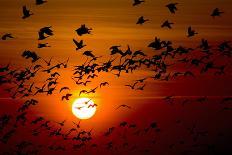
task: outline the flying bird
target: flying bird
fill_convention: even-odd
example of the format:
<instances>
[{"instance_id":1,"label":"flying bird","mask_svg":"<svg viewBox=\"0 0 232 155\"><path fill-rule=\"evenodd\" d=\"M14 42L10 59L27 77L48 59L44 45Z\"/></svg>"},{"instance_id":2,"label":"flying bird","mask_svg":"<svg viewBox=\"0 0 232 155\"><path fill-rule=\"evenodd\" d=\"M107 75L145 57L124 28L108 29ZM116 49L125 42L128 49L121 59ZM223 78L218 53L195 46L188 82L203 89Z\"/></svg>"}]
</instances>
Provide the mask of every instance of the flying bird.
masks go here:
<instances>
[{"instance_id":1,"label":"flying bird","mask_svg":"<svg viewBox=\"0 0 232 155\"><path fill-rule=\"evenodd\" d=\"M144 17L142 16L140 17L139 17L136 24L140 24L141 25L145 23L147 21L149 21L149 19L144 19Z\"/></svg>"},{"instance_id":2,"label":"flying bird","mask_svg":"<svg viewBox=\"0 0 232 155\"><path fill-rule=\"evenodd\" d=\"M211 15L214 19L216 16L221 16L221 14L225 13L221 11L220 12L219 8L215 8L211 14Z\"/></svg>"},{"instance_id":3,"label":"flying bird","mask_svg":"<svg viewBox=\"0 0 232 155\"><path fill-rule=\"evenodd\" d=\"M73 43L74 42L76 46L76 50L79 50L86 46L85 44L84 46L83 40L81 40L78 42L77 40L73 39Z\"/></svg>"},{"instance_id":4,"label":"flying bird","mask_svg":"<svg viewBox=\"0 0 232 155\"><path fill-rule=\"evenodd\" d=\"M31 51L25 50L22 55L22 57L23 57L27 59L31 58L33 63L34 62L35 62L40 59L40 58L36 53Z\"/></svg>"},{"instance_id":5,"label":"flying bird","mask_svg":"<svg viewBox=\"0 0 232 155\"><path fill-rule=\"evenodd\" d=\"M64 90L70 90L69 87L62 87L59 92L62 92Z\"/></svg>"},{"instance_id":6,"label":"flying bird","mask_svg":"<svg viewBox=\"0 0 232 155\"><path fill-rule=\"evenodd\" d=\"M177 11L177 7L175 6L179 3L169 3L171 4L167 4L166 6L169 10L171 13L175 14L175 11Z\"/></svg>"},{"instance_id":7,"label":"flying bird","mask_svg":"<svg viewBox=\"0 0 232 155\"><path fill-rule=\"evenodd\" d=\"M39 37L38 40L43 40L47 38L48 37L53 35L53 29L52 31L51 26L48 26L41 28L38 33Z\"/></svg>"},{"instance_id":8,"label":"flying bird","mask_svg":"<svg viewBox=\"0 0 232 155\"><path fill-rule=\"evenodd\" d=\"M64 96L62 96L62 102L64 99L69 100L69 96L70 97L73 95L71 94L67 94Z\"/></svg>"},{"instance_id":9,"label":"flying bird","mask_svg":"<svg viewBox=\"0 0 232 155\"><path fill-rule=\"evenodd\" d=\"M94 53L93 55L92 51L85 51L83 54L83 55L88 56L94 58L95 58Z\"/></svg>"},{"instance_id":10,"label":"flying bird","mask_svg":"<svg viewBox=\"0 0 232 155\"><path fill-rule=\"evenodd\" d=\"M91 32L92 28L85 27L87 26L84 24L82 25L81 26L81 27L75 30L78 35L81 36L85 34L91 34Z\"/></svg>"},{"instance_id":11,"label":"flying bird","mask_svg":"<svg viewBox=\"0 0 232 155\"><path fill-rule=\"evenodd\" d=\"M193 30L191 26L189 27L188 28L187 34L188 33L187 37L192 37L197 34L199 34L194 30Z\"/></svg>"},{"instance_id":12,"label":"flying bird","mask_svg":"<svg viewBox=\"0 0 232 155\"><path fill-rule=\"evenodd\" d=\"M86 90L81 90L79 94L79 97L82 93L86 94L89 92Z\"/></svg>"},{"instance_id":13,"label":"flying bird","mask_svg":"<svg viewBox=\"0 0 232 155\"><path fill-rule=\"evenodd\" d=\"M121 104L123 105L119 105L116 109L116 110L123 107L124 108L132 109L131 108L131 107L125 104Z\"/></svg>"},{"instance_id":14,"label":"flying bird","mask_svg":"<svg viewBox=\"0 0 232 155\"><path fill-rule=\"evenodd\" d=\"M36 5L40 5L46 3L48 1L42 0L36 0Z\"/></svg>"},{"instance_id":15,"label":"flying bird","mask_svg":"<svg viewBox=\"0 0 232 155\"><path fill-rule=\"evenodd\" d=\"M48 45L48 43L38 43L38 44L37 48L41 48L50 47L52 46Z\"/></svg>"},{"instance_id":16,"label":"flying bird","mask_svg":"<svg viewBox=\"0 0 232 155\"><path fill-rule=\"evenodd\" d=\"M103 86L109 85L109 83L107 82L103 82L100 84L100 88Z\"/></svg>"},{"instance_id":17,"label":"flying bird","mask_svg":"<svg viewBox=\"0 0 232 155\"><path fill-rule=\"evenodd\" d=\"M133 6L136 6L146 1L142 0L134 0Z\"/></svg>"},{"instance_id":18,"label":"flying bird","mask_svg":"<svg viewBox=\"0 0 232 155\"><path fill-rule=\"evenodd\" d=\"M134 89L136 84L139 82L136 82L132 85L124 85L131 88L132 89Z\"/></svg>"},{"instance_id":19,"label":"flying bird","mask_svg":"<svg viewBox=\"0 0 232 155\"><path fill-rule=\"evenodd\" d=\"M32 15L34 14L32 13L30 13L32 12L25 7L27 6L23 6L23 14L22 18L25 19L31 16Z\"/></svg>"},{"instance_id":20,"label":"flying bird","mask_svg":"<svg viewBox=\"0 0 232 155\"><path fill-rule=\"evenodd\" d=\"M11 35L13 34L7 33L5 34L1 37L2 40L6 40L12 38L10 39L15 38Z\"/></svg>"},{"instance_id":21,"label":"flying bird","mask_svg":"<svg viewBox=\"0 0 232 155\"><path fill-rule=\"evenodd\" d=\"M93 108L97 106L97 104L92 104L88 105L88 108Z\"/></svg>"},{"instance_id":22,"label":"flying bird","mask_svg":"<svg viewBox=\"0 0 232 155\"><path fill-rule=\"evenodd\" d=\"M170 29L173 27L171 25L175 24L171 22L170 23L167 19L161 26L162 28L166 27Z\"/></svg>"}]
</instances>

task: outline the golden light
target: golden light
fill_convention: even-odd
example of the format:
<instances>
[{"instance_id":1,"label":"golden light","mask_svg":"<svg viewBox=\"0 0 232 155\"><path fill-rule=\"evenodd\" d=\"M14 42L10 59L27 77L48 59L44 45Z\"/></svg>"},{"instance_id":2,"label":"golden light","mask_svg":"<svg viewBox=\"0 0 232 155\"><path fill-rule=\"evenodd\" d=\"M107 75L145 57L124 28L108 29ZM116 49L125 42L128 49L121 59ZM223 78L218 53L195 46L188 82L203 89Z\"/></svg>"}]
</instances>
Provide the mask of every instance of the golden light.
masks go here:
<instances>
[{"instance_id":1,"label":"golden light","mask_svg":"<svg viewBox=\"0 0 232 155\"><path fill-rule=\"evenodd\" d=\"M96 104L94 104L93 100L88 98L79 98L75 100L72 105L72 112L77 118L82 119L88 119L92 117L94 115L96 111Z\"/></svg>"}]
</instances>

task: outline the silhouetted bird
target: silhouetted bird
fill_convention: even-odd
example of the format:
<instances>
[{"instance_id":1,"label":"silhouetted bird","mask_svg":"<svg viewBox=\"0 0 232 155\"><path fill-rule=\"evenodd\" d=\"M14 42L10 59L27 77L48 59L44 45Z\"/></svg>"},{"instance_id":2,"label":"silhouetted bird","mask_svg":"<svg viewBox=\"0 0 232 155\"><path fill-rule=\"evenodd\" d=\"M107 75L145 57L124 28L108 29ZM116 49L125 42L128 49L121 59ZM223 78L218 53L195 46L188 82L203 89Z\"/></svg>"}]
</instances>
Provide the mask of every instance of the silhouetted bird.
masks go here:
<instances>
[{"instance_id":1,"label":"silhouetted bird","mask_svg":"<svg viewBox=\"0 0 232 155\"><path fill-rule=\"evenodd\" d=\"M209 50L210 48L210 47L207 40L206 39L202 39L201 42L200 46L198 47L205 51Z\"/></svg>"},{"instance_id":2,"label":"silhouetted bird","mask_svg":"<svg viewBox=\"0 0 232 155\"><path fill-rule=\"evenodd\" d=\"M88 108L93 108L97 106L97 104L92 104L88 105Z\"/></svg>"},{"instance_id":3,"label":"silhouetted bird","mask_svg":"<svg viewBox=\"0 0 232 155\"><path fill-rule=\"evenodd\" d=\"M1 38L2 40L6 40L11 38L15 38L11 35L13 34L8 33L4 34Z\"/></svg>"},{"instance_id":4,"label":"silhouetted bird","mask_svg":"<svg viewBox=\"0 0 232 155\"><path fill-rule=\"evenodd\" d=\"M136 82L132 85L124 85L131 88L132 89L134 89L136 84L139 82Z\"/></svg>"},{"instance_id":5,"label":"silhouetted bird","mask_svg":"<svg viewBox=\"0 0 232 155\"><path fill-rule=\"evenodd\" d=\"M122 122L121 122L119 126L122 127L126 127L124 126L128 125L128 123L124 121Z\"/></svg>"},{"instance_id":6,"label":"silhouetted bird","mask_svg":"<svg viewBox=\"0 0 232 155\"><path fill-rule=\"evenodd\" d=\"M175 6L179 3L169 3L171 4L167 4L166 6L169 10L171 13L175 14L175 11L177 11L177 7Z\"/></svg>"},{"instance_id":7,"label":"silhouetted bird","mask_svg":"<svg viewBox=\"0 0 232 155\"><path fill-rule=\"evenodd\" d=\"M144 54L141 50L137 50L139 51L135 51L133 54L133 57L136 57L137 55L146 56L146 54Z\"/></svg>"},{"instance_id":8,"label":"silhouetted bird","mask_svg":"<svg viewBox=\"0 0 232 155\"><path fill-rule=\"evenodd\" d=\"M131 108L131 107L127 105L123 104L119 106L116 108L116 110L123 107L124 108L132 109Z\"/></svg>"},{"instance_id":9,"label":"silhouetted bird","mask_svg":"<svg viewBox=\"0 0 232 155\"><path fill-rule=\"evenodd\" d=\"M69 100L69 96L70 97L73 95L71 94L67 94L64 96L62 96L62 102L64 99Z\"/></svg>"},{"instance_id":10,"label":"silhouetted bird","mask_svg":"<svg viewBox=\"0 0 232 155\"><path fill-rule=\"evenodd\" d=\"M49 43L39 43L38 45L38 49L39 48L52 47L47 44Z\"/></svg>"},{"instance_id":11,"label":"silhouetted bird","mask_svg":"<svg viewBox=\"0 0 232 155\"><path fill-rule=\"evenodd\" d=\"M109 83L107 82L103 82L100 84L100 88L103 86L109 85Z\"/></svg>"},{"instance_id":12,"label":"silhouetted bird","mask_svg":"<svg viewBox=\"0 0 232 155\"><path fill-rule=\"evenodd\" d=\"M136 6L146 1L142 0L134 0L133 6Z\"/></svg>"},{"instance_id":13,"label":"silhouetted bird","mask_svg":"<svg viewBox=\"0 0 232 155\"><path fill-rule=\"evenodd\" d=\"M44 120L44 118L43 117L39 117L34 120L30 122L32 123L30 124L37 124L39 122Z\"/></svg>"},{"instance_id":14,"label":"silhouetted bird","mask_svg":"<svg viewBox=\"0 0 232 155\"><path fill-rule=\"evenodd\" d=\"M57 72L56 72L50 75L52 76L50 77L54 77L59 76L61 75ZM56 83L55 82L55 84L56 84Z\"/></svg>"},{"instance_id":15,"label":"silhouetted bird","mask_svg":"<svg viewBox=\"0 0 232 155\"><path fill-rule=\"evenodd\" d=\"M216 16L221 16L221 14L225 13L223 12L222 12L218 9L220 8L215 8L212 13L211 15L214 19Z\"/></svg>"},{"instance_id":16,"label":"silhouetted bird","mask_svg":"<svg viewBox=\"0 0 232 155\"><path fill-rule=\"evenodd\" d=\"M148 78L144 78L136 80L138 82L142 83Z\"/></svg>"},{"instance_id":17,"label":"silhouetted bird","mask_svg":"<svg viewBox=\"0 0 232 155\"><path fill-rule=\"evenodd\" d=\"M34 52L28 51L27 50L23 52L22 57L26 58L27 59L31 58L32 60L32 62L37 62L35 61L39 60L40 57Z\"/></svg>"},{"instance_id":18,"label":"silhouetted bird","mask_svg":"<svg viewBox=\"0 0 232 155\"><path fill-rule=\"evenodd\" d=\"M82 54L93 58L95 57L93 53L91 52L93 51L86 51Z\"/></svg>"},{"instance_id":19,"label":"silhouetted bird","mask_svg":"<svg viewBox=\"0 0 232 155\"><path fill-rule=\"evenodd\" d=\"M199 33L195 32L195 30L193 30L191 26L189 27L188 28L188 33L187 31L188 35L186 36L190 37L194 36L194 35Z\"/></svg>"},{"instance_id":20,"label":"silhouetted bird","mask_svg":"<svg viewBox=\"0 0 232 155\"><path fill-rule=\"evenodd\" d=\"M60 90L61 93L63 90L71 90L67 87L62 87Z\"/></svg>"},{"instance_id":21,"label":"silhouetted bird","mask_svg":"<svg viewBox=\"0 0 232 155\"><path fill-rule=\"evenodd\" d=\"M139 18L136 24L138 24L142 25L143 24L147 21L149 21L149 19L144 19L144 17L142 16L140 17Z\"/></svg>"},{"instance_id":22,"label":"silhouetted bird","mask_svg":"<svg viewBox=\"0 0 232 155\"><path fill-rule=\"evenodd\" d=\"M36 0L36 5L40 5L46 3L48 1L42 0Z\"/></svg>"},{"instance_id":23,"label":"silhouetted bird","mask_svg":"<svg viewBox=\"0 0 232 155\"><path fill-rule=\"evenodd\" d=\"M82 93L86 94L89 92L86 90L81 90L79 94L79 97Z\"/></svg>"},{"instance_id":24,"label":"silhouetted bird","mask_svg":"<svg viewBox=\"0 0 232 155\"><path fill-rule=\"evenodd\" d=\"M155 40L147 46L150 47L156 50L159 50L163 48L161 40L159 38L155 37Z\"/></svg>"},{"instance_id":25,"label":"silhouetted bird","mask_svg":"<svg viewBox=\"0 0 232 155\"><path fill-rule=\"evenodd\" d=\"M84 46L83 40L80 40L80 42L76 41L78 40L73 39L73 43L74 42L76 46L76 50L82 49L82 48L86 46L85 44Z\"/></svg>"},{"instance_id":26,"label":"silhouetted bird","mask_svg":"<svg viewBox=\"0 0 232 155\"><path fill-rule=\"evenodd\" d=\"M61 121L63 122L55 122L61 126L64 126L66 121L66 120ZM59 128L59 130L60 130L60 129Z\"/></svg>"},{"instance_id":27,"label":"silhouetted bird","mask_svg":"<svg viewBox=\"0 0 232 155\"><path fill-rule=\"evenodd\" d=\"M162 28L166 27L170 29L173 27L171 25L175 23L169 22L167 19L161 26Z\"/></svg>"},{"instance_id":28,"label":"silhouetted bird","mask_svg":"<svg viewBox=\"0 0 232 155\"><path fill-rule=\"evenodd\" d=\"M87 28L84 23L82 26L81 24L81 27L75 30L79 36L81 36L85 34L91 34L91 32L92 28Z\"/></svg>"},{"instance_id":29,"label":"silhouetted bird","mask_svg":"<svg viewBox=\"0 0 232 155\"><path fill-rule=\"evenodd\" d=\"M23 14L22 18L24 19L30 17L32 15L34 14L30 12L31 11L27 9L26 6L23 6Z\"/></svg>"},{"instance_id":30,"label":"silhouetted bird","mask_svg":"<svg viewBox=\"0 0 232 155\"><path fill-rule=\"evenodd\" d=\"M45 59L42 58L42 60L44 60L44 61L47 65L48 66L52 65L51 64L51 62L53 58L52 56L49 60L50 61L46 61Z\"/></svg>"},{"instance_id":31,"label":"silhouetted bird","mask_svg":"<svg viewBox=\"0 0 232 155\"><path fill-rule=\"evenodd\" d=\"M39 38L37 39L42 40L43 40L47 38L48 37L53 35L53 31L51 30L51 26L47 27L44 27L39 30L38 35L39 33ZM44 36L47 35L49 36Z\"/></svg>"}]
</instances>

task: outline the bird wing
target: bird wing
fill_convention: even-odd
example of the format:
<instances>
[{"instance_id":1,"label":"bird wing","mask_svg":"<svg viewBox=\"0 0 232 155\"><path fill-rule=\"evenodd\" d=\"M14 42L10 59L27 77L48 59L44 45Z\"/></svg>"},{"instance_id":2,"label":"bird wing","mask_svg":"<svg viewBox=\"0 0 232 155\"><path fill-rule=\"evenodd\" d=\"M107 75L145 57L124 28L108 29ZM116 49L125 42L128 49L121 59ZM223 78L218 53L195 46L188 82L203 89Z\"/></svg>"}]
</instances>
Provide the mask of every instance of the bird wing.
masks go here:
<instances>
[{"instance_id":1,"label":"bird wing","mask_svg":"<svg viewBox=\"0 0 232 155\"><path fill-rule=\"evenodd\" d=\"M79 43L78 44L77 40L73 39L73 43L74 42L77 47Z\"/></svg>"},{"instance_id":2,"label":"bird wing","mask_svg":"<svg viewBox=\"0 0 232 155\"><path fill-rule=\"evenodd\" d=\"M28 11L26 7L27 6L23 6L23 13L24 15L28 13Z\"/></svg>"}]
</instances>

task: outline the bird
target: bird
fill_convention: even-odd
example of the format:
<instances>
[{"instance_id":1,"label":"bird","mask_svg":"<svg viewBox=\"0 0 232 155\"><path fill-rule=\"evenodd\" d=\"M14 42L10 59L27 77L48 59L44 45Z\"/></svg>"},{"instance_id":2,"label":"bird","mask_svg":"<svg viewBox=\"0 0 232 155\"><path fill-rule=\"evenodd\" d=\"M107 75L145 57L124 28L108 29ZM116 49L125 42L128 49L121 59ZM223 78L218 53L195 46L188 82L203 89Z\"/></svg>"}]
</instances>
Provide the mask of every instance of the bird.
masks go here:
<instances>
[{"instance_id":1,"label":"bird","mask_svg":"<svg viewBox=\"0 0 232 155\"><path fill-rule=\"evenodd\" d=\"M97 106L97 104L92 104L88 105L88 108L93 108Z\"/></svg>"},{"instance_id":2,"label":"bird","mask_svg":"<svg viewBox=\"0 0 232 155\"><path fill-rule=\"evenodd\" d=\"M66 94L65 96L62 96L62 102L64 99L69 100L69 96L70 98L72 95L73 94L68 94L70 93Z\"/></svg>"},{"instance_id":3,"label":"bird","mask_svg":"<svg viewBox=\"0 0 232 155\"><path fill-rule=\"evenodd\" d=\"M53 73L52 72L51 77L55 78L53 77L59 76L61 75L57 72Z\"/></svg>"},{"instance_id":4,"label":"bird","mask_svg":"<svg viewBox=\"0 0 232 155\"><path fill-rule=\"evenodd\" d=\"M48 43L38 43L38 44L37 48L41 48L50 47L52 46L48 45Z\"/></svg>"},{"instance_id":5,"label":"bird","mask_svg":"<svg viewBox=\"0 0 232 155\"><path fill-rule=\"evenodd\" d=\"M8 33L4 34L1 38L2 40L6 40L12 38L10 39L14 38L11 33Z\"/></svg>"},{"instance_id":6,"label":"bird","mask_svg":"<svg viewBox=\"0 0 232 155\"><path fill-rule=\"evenodd\" d=\"M89 92L86 90L81 90L79 94L79 97L82 93L86 94Z\"/></svg>"},{"instance_id":7,"label":"bird","mask_svg":"<svg viewBox=\"0 0 232 155\"><path fill-rule=\"evenodd\" d=\"M85 107L83 106L79 107L75 107L76 109L80 110Z\"/></svg>"},{"instance_id":8,"label":"bird","mask_svg":"<svg viewBox=\"0 0 232 155\"><path fill-rule=\"evenodd\" d=\"M43 40L50 36L55 35L53 33L53 29L52 31L51 26L48 26L41 28L38 33L39 37L38 40Z\"/></svg>"},{"instance_id":9,"label":"bird","mask_svg":"<svg viewBox=\"0 0 232 155\"><path fill-rule=\"evenodd\" d=\"M147 21L149 21L149 19L144 19L144 17L142 16L140 17L139 17L136 24L140 24L141 25L145 23Z\"/></svg>"},{"instance_id":10,"label":"bird","mask_svg":"<svg viewBox=\"0 0 232 155\"><path fill-rule=\"evenodd\" d=\"M96 87L87 92L90 93L95 93L97 88L99 87Z\"/></svg>"},{"instance_id":11,"label":"bird","mask_svg":"<svg viewBox=\"0 0 232 155\"><path fill-rule=\"evenodd\" d=\"M73 124L77 127L75 128L80 128L80 122L82 121L80 121L77 123L73 122Z\"/></svg>"},{"instance_id":12,"label":"bird","mask_svg":"<svg viewBox=\"0 0 232 155\"><path fill-rule=\"evenodd\" d=\"M134 89L136 84L139 82L136 82L132 85L124 85L131 88L132 89Z\"/></svg>"},{"instance_id":13,"label":"bird","mask_svg":"<svg viewBox=\"0 0 232 155\"><path fill-rule=\"evenodd\" d=\"M138 82L142 83L148 78L144 78L136 80Z\"/></svg>"},{"instance_id":14,"label":"bird","mask_svg":"<svg viewBox=\"0 0 232 155\"><path fill-rule=\"evenodd\" d=\"M64 125L66 121L66 120L61 121L63 122L55 122L61 126L65 126ZM59 128L59 130L60 130L60 129Z\"/></svg>"},{"instance_id":15,"label":"bird","mask_svg":"<svg viewBox=\"0 0 232 155\"><path fill-rule=\"evenodd\" d=\"M107 82L103 82L100 84L100 88L103 86L109 85L109 83Z\"/></svg>"},{"instance_id":16,"label":"bird","mask_svg":"<svg viewBox=\"0 0 232 155\"><path fill-rule=\"evenodd\" d=\"M36 0L36 5L40 5L46 3L48 1L42 0Z\"/></svg>"},{"instance_id":17,"label":"bird","mask_svg":"<svg viewBox=\"0 0 232 155\"><path fill-rule=\"evenodd\" d=\"M87 26L84 24L80 26L81 27L75 30L78 35L81 36L85 34L91 34L91 32L92 28L85 27Z\"/></svg>"},{"instance_id":18,"label":"bird","mask_svg":"<svg viewBox=\"0 0 232 155\"><path fill-rule=\"evenodd\" d=\"M176 10L177 12L177 7L175 6L179 3L169 3L171 4L167 4L166 6L172 14L175 14Z\"/></svg>"},{"instance_id":19,"label":"bird","mask_svg":"<svg viewBox=\"0 0 232 155\"><path fill-rule=\"evenodd\" d=\"M146 1L142 0L134 0L133 6L136 6Z\"/></svg>"},{"instance_id":20,"label":"bird","mask_svg":"<svg viewBox=\"0 0 232 155\"><path fill-rule=\"evenodd\" d=\"M221 16L221 14L225 13L223 12L222 12L218 9L220 8L216 8L212 11L211 15L214 19L216 16Z\"/></svg>"},{"instance_id":21,"label":"bird","mask_svg":"<svg viewBox=\"0 0 232 155\"><path fill-rule=\"evenodd\" d=\"M121 122L119 126L122 127L124 127L129 124L125 121L124 121L122 122Z\"/></svg>"},{"instance_id":22,"label":"bird","mask_svg":"<svg viewBox=\"0 0 232 155\"><path fill-rule=\"evenodd\" d=\"M170 29L173 27L171 25L175 24L171 22L170 23L167 19L161 26L162 28L166 27Z\"/></svg>"},{"instance_id":23,"label":"bird","mask_svg":"<svg viewBox=\"0 0 232 155\"><path fill-rule=\"evenodd\" d=\"M22 19L25 19L31 16L32 15L34 14L32 13L30 13L32 12L25 7L27 6L23 6L23 14Z\"/></svg>"},{"instance_id":24,"label":"bird","mask_svg":"<svg viewBox=\"0 0 232 155\"><path fill-rule=\"evenodd\" d=\"M52 56L49 60L50 61L46 61L46 60L42 58L42 59L47 65L48 66L52 65L51 64L51 62L53 58Z\"/></svg>"},{"instance_id":25,"label":"bird","mask_svg":"<svg viewBox=\"0 0 232 155\"><path fill-rule=\"evenodd\" d=\"M34 52L27 50L25 50L22 55L22 57L23 57L27 59L31 58L33 63L34 62L35 62L41 58Z\"/></svg>"},{"instance_id":26,"label":"bird","mask_svg":"<svg viewBox=\"0 0 232 155\"><path fill-rule=\"evenodd\" d=\"M93 55L92 51L85 51L83 54L83 55L88 56L94 58L95 58L94 53Z\"/></svg>"},{"instance_id":27,"label":"bird","mask_svg":"<svg viewBox=\"0 0 232 155\"><path fill-rule=\"evenodd\" d=\"M77 40L73 39L73 43L74 42L76 46L76 50L79 50L86 46L85 44L84 46L83 40L81 40L78 42Z\"/></svg>"},{"instance_id":28,"label":"bird","mask_svg":"<svg viewBox=\"0 0 232 155\"><path fill-rule=\"evenodd\" d=\"M59 92L62 92L64 90L70 90L70 88L68 87L62 87Z\"/></svg>"},{"instance_id":29,"label":"bird","mask_svg":"<svg viewBox=\"0 0 232 155\"><path fill-rule=\"evenodd\" d=\"M142 56L146 56L146 54L143 54L145 53L140 50L138 50L133 53L133 57L136 57L138 55Z\"/></svg>"},{"instance_id":30,"label":"bird","mask_svg":"<svg viewBox=\"0 0 232 155\"><path fill-rule=\"evenodd\" d=\"M197 34L199 33L195 32L195 29L194 31L190 25L188 28L187 34L188 33L187 37L192 37L196 34Z\"/></svg>"},{"instance_id":31,"label":"bird","mask_svg":"<svg viewBox=\"0 0 232 155\"><path fill-rule=\"evenodd\" d=\"M116 110L122 107L125 108L131 109L131 106L129 106L125 104L123 104L119 105L116 109Z\"/></svg>"},{"instance_id":32,"label":"bird","mask_svg":"<svg viewBox=\"0 0 232 155\"><path fill-rule=\"evenodd\" d=\"M89 75L87 78L87 79L91 78L92 79L96 77L98 77L98 75L94 74L93 75Z\"/></svg>"}]
</instances>

